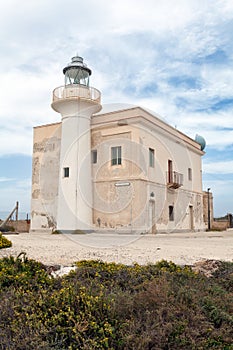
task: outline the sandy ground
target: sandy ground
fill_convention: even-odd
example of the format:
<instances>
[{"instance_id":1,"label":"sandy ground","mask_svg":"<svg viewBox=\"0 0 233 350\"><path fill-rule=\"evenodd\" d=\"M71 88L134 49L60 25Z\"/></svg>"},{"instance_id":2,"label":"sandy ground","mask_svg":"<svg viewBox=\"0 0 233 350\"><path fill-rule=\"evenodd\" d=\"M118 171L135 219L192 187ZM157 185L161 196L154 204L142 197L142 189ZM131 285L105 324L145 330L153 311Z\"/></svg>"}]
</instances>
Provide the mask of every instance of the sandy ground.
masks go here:
<instances>
[{"instance_id":1,"label":"sandy ground","mask_svg":"<svg viewBox=\"0 0 233 350\"><path fill-rule=\"evenodd\" d=\"M96 233L81 235L61 234L53 235L49 233L29 233L11 234L6 236L13 242L13 247L0 250L0 258L11 255L16 256L22 252L26 252L27 256L42 262L47 265L54 265L71 266L74 262L79 260L94 259L110 262L114 261L118 263L131 264L136 262L140 264L154 263L163 259L182 265L186 264L191 265L197 262L209 259L229 261L233 262L233 230L218 232L176 233L151 235L128 235L113 233L104 234Z\"/></svg>"}]
</instances>

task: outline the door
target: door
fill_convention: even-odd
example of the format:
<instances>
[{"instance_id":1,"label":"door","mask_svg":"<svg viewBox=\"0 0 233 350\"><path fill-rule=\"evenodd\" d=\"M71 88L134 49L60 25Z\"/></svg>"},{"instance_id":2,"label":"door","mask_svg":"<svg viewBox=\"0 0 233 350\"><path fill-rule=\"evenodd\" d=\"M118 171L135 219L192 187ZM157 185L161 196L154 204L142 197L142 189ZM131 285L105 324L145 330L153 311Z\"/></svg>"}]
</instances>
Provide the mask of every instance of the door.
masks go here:
<instances>
[{"instance_id":1,"label":"door","mask_svg":"<svg viewBox=\"0 0 233 350\"><path fill-rule=\"evenodd\" d=\"M193 210L193 206L189 206L189 226L190 230L193 230L194 228L194 221Z\"/></svg>"},{"instance_id":2,"label":"door","mask_svg":"<svg viewBox=\"0 0 233 350\"><path fill-rule=\"evenodd\" d=\"M172 160L168 160L168 183L172 183L173 181L173 167Z\"/></svg>"}]
</instances>

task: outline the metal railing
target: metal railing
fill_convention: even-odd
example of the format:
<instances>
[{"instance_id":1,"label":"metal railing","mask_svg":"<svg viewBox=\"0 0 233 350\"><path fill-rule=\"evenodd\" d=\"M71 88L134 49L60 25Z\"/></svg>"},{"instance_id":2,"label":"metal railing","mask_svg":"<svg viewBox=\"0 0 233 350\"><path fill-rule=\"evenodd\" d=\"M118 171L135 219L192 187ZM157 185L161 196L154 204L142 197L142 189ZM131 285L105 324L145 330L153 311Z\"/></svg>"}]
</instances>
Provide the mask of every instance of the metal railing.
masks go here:
<instances>
[{"instance_id":1,"label":"metal railing","mask_svg":"<svg viewBox=\"0 0 233 350\"><path fill-rule=\"evenodd\" d=\"M168 187L175 188L177 188L183 186L183 174L179 173L175 171L170 171L172 172L167 172L167 183Z\"/></svg>"},{"instance_id":2,"label":"metal railing","mask_svg":"<svg viewBox=\"0 0 233 350\"><path fill-rule=\"evenodd\" d=\"M54 89L53 94L53 102L64 99L70 99L77 98L91 100L100 103L101 98L101 94L100 91L92 87L88 87L76 84L72 84L72 85L61 86Z\"/></svg>"}]
</instances>

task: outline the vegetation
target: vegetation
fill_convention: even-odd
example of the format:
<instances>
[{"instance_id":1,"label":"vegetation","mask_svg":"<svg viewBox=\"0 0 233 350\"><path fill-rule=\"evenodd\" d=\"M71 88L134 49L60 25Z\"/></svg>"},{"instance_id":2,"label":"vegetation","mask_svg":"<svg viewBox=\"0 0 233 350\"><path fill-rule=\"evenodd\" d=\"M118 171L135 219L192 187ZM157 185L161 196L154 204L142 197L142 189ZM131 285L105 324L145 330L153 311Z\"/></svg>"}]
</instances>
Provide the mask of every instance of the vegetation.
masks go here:
<instances>
[{"instance_id":1,"label":"vegetation","mask_svg":"<svg viewBox=\"0 0 233 350\"><path fill-rule=\"evenodd\" d=\"M85 232L81 230L77 229L71 232L73 234L85 234ZM62 234L62 231L58 230L52 230L52 232L50 233L55 234Z\"/></svg>"},{"instance_id":2,"label":"vegetation","mask_svg":"<svg viewBox=\"0 0 233 350\"><path fill-rule=\"evenodd\" d=\"M52 232L50 233L55 234L61 234L63 233L59 230L52 230Z\"/></svg>"},{"instance_id":3,"label":"vegetation","mask_svg":"<svg viewBox=\"0 0 233 350\"><path fill-rule=\"evenodd\" d=\"M17 258L4 258L0 260L0 348L5 350L14 349L20 350L35 349L89 349L139 349L143 350L150 349L204 349L220 349L229 350L233 349L232 341L233 313L233 263L219 263L219 269L209 278L194 272L188 267L180 267L170 262L162 261L154 265L141 266L136 264L132 266L128 266L112 263L105 263L98 261L82 261L77 263L77 270L61 278L53 278L48 274L45 266L38 262L29 259L23 254Z\"/></svg>"},{"instance_id":4,"label":"vegetation","mask_svg":"<svg viewBox=\"0 0 233 350\"><path fill-rule=\"evenodd\" d=\"M0 233L0 249L5 248L11 247L12 246L12 242L2 235L1 231Z\"/></svg>"},{"instance_id":5,"label":"vegetation","mask_svg":"<svg viewBox=\"0 0 233 350\"><path fill-rule=\"evenodd\" d=\"M15 232L15 228L13 226L9 225L3 225L5 226L1 227L1 232Z\"/></svg>"},{"instance_id":6,"label":"vegetation","mask_svg":"<svg viewBox=\"0 0 233 350\"><path fill-rule=\"evenodd\" d=\"M220 217L215 217L214 220L218 221L225 220L229 220L229 217L233 215L229 213L224 216Z\"/></svg>"}]
</instances>

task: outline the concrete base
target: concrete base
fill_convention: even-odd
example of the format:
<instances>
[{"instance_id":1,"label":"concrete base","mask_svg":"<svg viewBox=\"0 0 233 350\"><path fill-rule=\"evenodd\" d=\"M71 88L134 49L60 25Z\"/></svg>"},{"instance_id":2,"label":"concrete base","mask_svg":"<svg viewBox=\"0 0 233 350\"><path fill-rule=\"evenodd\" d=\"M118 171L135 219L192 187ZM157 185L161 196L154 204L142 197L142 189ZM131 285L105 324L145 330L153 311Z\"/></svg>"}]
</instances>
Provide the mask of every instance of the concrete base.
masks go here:
<instances>
[{"instance_id":1,"label":"concrete base","mask_svg":"<svg viewBox=\"0 0 233 350\"><path fill-rule=\"evenodd\" d=\"M33 233L31 234L36 233L43 233L41 234L45 233L44 234L52 233L52 230L47 228L43 228L45 229L31 229L30 228L29 233Z\"/></svg>"},{"instance_id":2,"label":"concrete base","mask_svg":"<svg viewBox=\"0 0 233 350\"><path fill-rule=\"evenodd\" d=\"M94 233L94 230L85 230L78 229L74 230L56 230L62 233L63 234L87 234Z\"/></svg>"}]
</instances>

